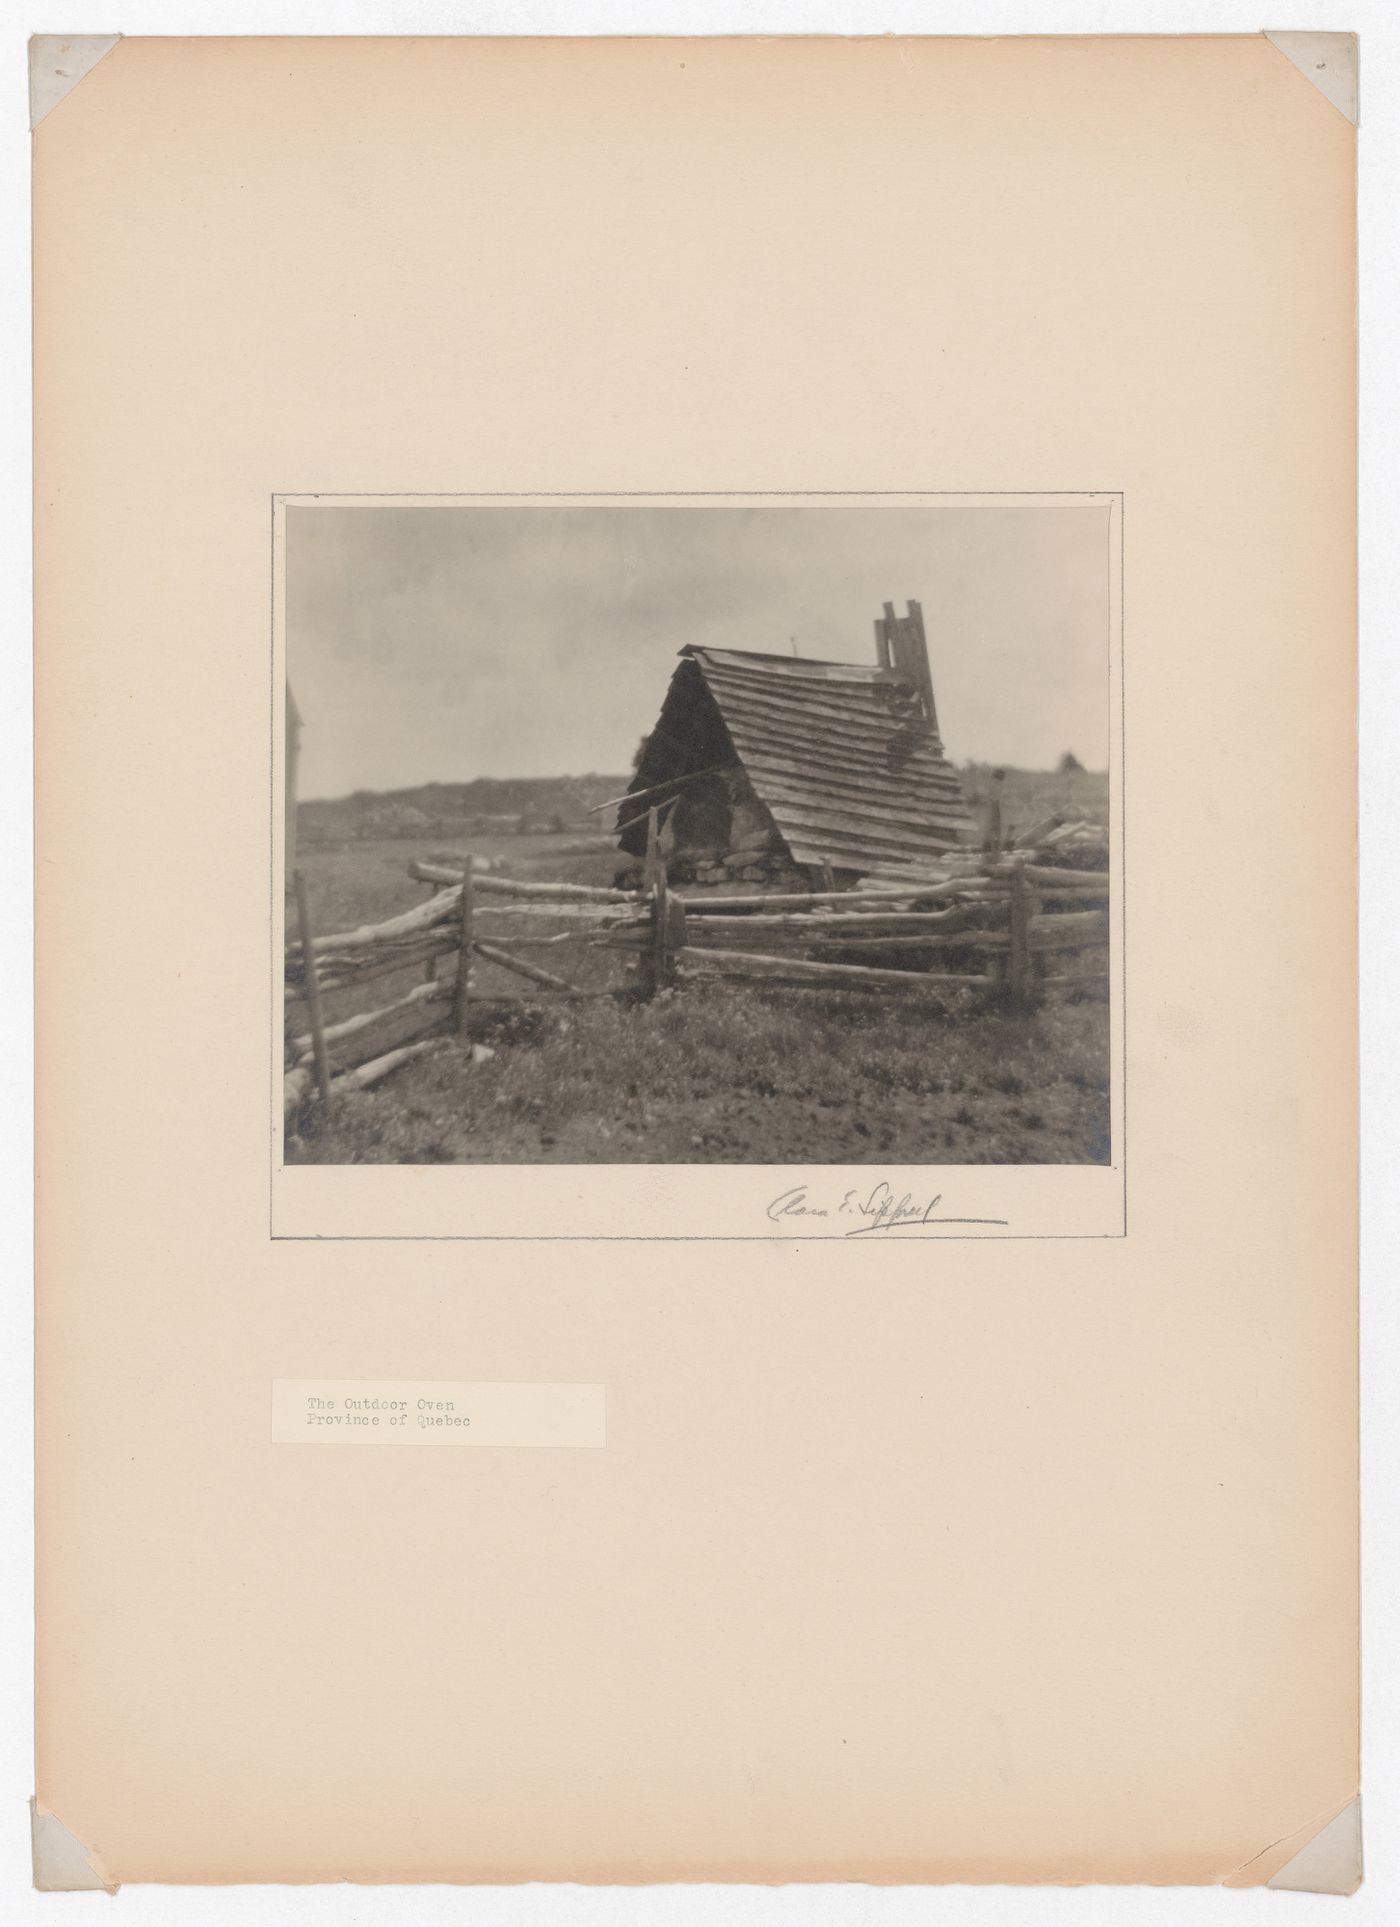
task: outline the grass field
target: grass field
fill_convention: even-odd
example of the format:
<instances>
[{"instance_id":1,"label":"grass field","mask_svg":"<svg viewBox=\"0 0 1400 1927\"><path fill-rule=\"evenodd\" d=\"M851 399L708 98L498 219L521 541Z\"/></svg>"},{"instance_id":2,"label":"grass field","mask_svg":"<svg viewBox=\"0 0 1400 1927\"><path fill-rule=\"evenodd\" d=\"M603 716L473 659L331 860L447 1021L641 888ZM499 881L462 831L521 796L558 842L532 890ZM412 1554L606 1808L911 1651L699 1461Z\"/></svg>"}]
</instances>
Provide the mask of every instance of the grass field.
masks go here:
<instances>
[{"instance_id":1,"label":"grass field","mask_svg":"<svg viewBox=\"0 0 1400 1927\"><path fill-rule=\"evenodd\" d=\"M529 1001L530 985L492 964L477 962L473 987L483 998L528 999L512 1009L482 1009L474 1033L494 1054L477 1063L456 1039L444 1038L373 1091L339 1096L328 1118L312 1123L296 1155L312 1162L1102 1163L1109 1158L1108 1005L1102 994L1059 995L1037 1012L1017 1016L990 1006L983 996L956 991L941 1005L823 990L788 991L745 985L691 985L646 1003ZM313 928L322 934L380 920L423 901L427 887L407 876L407 864L436 846L391 839L301 848ZM475 854L503 857L514 875L608 884L617 858L611 848L580 854L578 834L474 838ZM622 987L626 965L619 953L572 943L524 953L585 989ZM499 899L478 898L478 935L537 937L577 926L515 915ZM328 1021L387 1003L420 978L413 970L328 997ZM1005 808L1008 819L1066 806L1025 782ZM1072 808L1094 815L1082 790L1104 779L1080 776Z\"/></svg>"}]
</instances>

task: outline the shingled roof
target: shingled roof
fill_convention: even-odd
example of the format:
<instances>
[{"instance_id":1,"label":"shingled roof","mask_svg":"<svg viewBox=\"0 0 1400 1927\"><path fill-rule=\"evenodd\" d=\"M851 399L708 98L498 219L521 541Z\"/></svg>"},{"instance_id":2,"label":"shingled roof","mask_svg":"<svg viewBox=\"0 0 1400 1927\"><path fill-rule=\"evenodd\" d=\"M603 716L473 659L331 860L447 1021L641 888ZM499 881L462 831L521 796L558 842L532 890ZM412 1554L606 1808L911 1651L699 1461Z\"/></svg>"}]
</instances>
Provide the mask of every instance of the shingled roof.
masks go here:
<instances>
[{"instance_id":1,"label":"shingled roof","mask_svg":"<svg viewBox=\"0 0 1400 1927\"><path fill-rule=\"evenodd\" d=\"M631 787L636 792L728 760L740 762L758 799L770 813L795 862L878 875L921 869L970 837L972 824L960 784L911 679L895 669L687 646ZM624 803L619 823L637 814Z\"/></svg>"}]
</instances>

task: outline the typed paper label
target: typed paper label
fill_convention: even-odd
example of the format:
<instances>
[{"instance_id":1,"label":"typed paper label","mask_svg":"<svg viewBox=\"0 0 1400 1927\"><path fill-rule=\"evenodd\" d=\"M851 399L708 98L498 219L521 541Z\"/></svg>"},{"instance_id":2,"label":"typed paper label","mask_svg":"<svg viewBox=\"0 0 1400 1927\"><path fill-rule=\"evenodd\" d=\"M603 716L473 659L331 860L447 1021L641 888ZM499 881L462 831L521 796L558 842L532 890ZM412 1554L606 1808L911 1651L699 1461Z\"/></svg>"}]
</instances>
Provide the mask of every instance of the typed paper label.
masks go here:
<instances>
[{"instance_id":1,"label":"typed paper label","mask_svg":"<svg viewBox=\"0 0 1400 1927\"><path fill-rule=\"evenodd\" d=\"M279 1380L272 1384L272 1442L304 1444L600 1448L605 1444L605 1388L602 1384L574 1383L378 1380Z\"/></svg>"}]
</instances>

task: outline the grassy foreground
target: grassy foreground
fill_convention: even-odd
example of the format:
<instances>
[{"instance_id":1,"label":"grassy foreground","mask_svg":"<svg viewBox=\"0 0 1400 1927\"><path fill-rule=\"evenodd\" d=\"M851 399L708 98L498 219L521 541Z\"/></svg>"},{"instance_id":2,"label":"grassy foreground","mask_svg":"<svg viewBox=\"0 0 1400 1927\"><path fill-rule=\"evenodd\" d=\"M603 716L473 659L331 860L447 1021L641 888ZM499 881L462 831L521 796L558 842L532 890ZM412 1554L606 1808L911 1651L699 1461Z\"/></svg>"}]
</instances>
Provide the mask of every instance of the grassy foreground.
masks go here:
<instances>
[{"instance_id":1,"label":"grassy foreground","mask_svg":"<svg viewBox=\"0 0 1400 1927\"><path fill-rule=\"evenodd\" d=\"M376 1090L342 1096L300 1153L305 1162L366 1163L1105 1163L1109 1160L1108 1007L1102 997L1057 1001L1027 1015L1005 1014L967 996L938 1009L889 998L730 986L690 986L639 1006L607 1002L527 1008L478 1032L495 1054L478 1064L455 1039L444 1039Z\"/></svg>"}]
</instances>

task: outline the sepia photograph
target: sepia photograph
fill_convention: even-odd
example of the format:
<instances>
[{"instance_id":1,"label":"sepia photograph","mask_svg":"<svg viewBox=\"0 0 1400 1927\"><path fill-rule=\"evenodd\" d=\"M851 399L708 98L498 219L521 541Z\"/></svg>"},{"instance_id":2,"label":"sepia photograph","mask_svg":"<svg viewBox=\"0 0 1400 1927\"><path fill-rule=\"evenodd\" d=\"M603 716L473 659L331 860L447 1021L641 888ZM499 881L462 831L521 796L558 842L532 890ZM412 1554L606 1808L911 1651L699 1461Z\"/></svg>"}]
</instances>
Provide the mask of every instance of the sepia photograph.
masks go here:
<instances>
[{"instance_id":1,"label":"sepia photograph","mask_svg":"<svg viewBox=\"0 0 1400 1927\"><path fill-rule=\"evenodd\" d=\"M1063 497L291 499L279 503L283 818L283 1157L295 1164L1107 1165L1111 1160L1111 674L1115 497Z\"/></svg>"}]
</instances>

